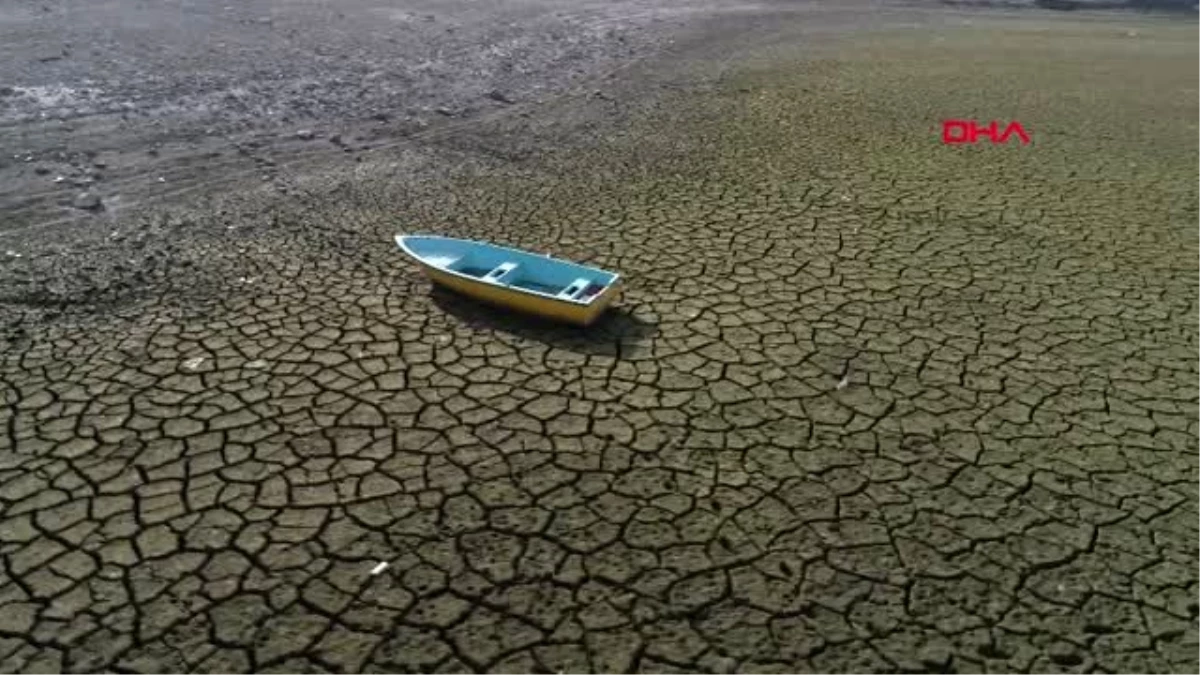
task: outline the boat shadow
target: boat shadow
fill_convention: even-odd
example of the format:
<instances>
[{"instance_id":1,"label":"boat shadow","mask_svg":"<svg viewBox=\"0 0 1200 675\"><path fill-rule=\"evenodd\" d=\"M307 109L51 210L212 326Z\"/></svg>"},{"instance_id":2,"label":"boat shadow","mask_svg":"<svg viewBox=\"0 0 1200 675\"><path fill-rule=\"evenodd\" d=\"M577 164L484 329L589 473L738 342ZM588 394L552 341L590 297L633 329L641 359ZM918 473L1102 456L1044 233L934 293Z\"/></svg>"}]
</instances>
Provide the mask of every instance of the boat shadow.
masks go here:
<instances>
[{"instance_id":1,"label":"boat shadow","mask_svg":"<svg viewBox=\"0 0 1200 675\"><path fill-rule=\"evenodd\" d=\"M552 347L592 355L605 355L620 358L635 356L648 347L651 339L658 331L657 324L635 317L626 307L612 306L588 328L559 323L497 307L434 285L430 293L432 301L438 308L475 329L496 330L545 344Z\"/></svg>"}]
</instances>

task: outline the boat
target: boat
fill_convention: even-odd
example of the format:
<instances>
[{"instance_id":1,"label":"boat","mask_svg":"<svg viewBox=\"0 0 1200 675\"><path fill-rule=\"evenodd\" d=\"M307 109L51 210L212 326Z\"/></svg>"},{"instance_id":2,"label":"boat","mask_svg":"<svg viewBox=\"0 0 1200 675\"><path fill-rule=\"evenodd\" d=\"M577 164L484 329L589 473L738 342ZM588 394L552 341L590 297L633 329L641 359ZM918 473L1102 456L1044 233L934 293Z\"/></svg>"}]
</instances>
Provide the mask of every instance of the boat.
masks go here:
<instances>
[{"instance_id":1,"label":"boat","mask_svg":"<svg viewBox=\"0 0 1200 675\"><path fill-rule=\"evenodd\" d=\"M539 254L477 241L438 236L398 235L396 241L400 249L415 260L432 282L487 303L552 320L583 326L591 325L621 294L621 277L615 273Z\"/></svg>"}]
</instances>

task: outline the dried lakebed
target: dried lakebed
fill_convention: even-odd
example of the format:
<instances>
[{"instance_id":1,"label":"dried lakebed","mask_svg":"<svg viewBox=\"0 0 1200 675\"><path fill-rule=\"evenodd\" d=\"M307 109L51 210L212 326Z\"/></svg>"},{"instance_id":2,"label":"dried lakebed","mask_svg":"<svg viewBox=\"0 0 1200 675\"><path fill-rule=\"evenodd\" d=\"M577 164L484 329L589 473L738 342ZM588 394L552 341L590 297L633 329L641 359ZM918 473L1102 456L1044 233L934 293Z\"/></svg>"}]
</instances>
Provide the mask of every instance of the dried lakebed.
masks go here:
<instances>
[{"instance_id":1,"label":"dried lakebed","mask_svg":"<svg viewBox=\"0 0 1200 675\"><path fill-rule=\"evenodd\" d=\"M437 153L463 153L458 175L418 184L401 178L422 158L414 149L363 162L358 180L295 179L284 202L235 196L154 223L180 243L138 273L140 291L96 292L86 310L47 290L50 312L9 325L0 359L0 553L0 667L6 670L387 671L1113 671L1197 671L1197 347L1194 27L1138 20L1041 20L1007 17L939 30L903 31L802 50L787 40L743 54L712 83L674 88L621 124L556 152L525 144L558 133L543 117L512 117L477 127ZM631 280L624 309L590 332L533 324L431 290L388 243L398 228L504 240L616 268ZM1034 136L1031 145L943 147L938 124L945 117L1019 119Z\"/></svg>"}]
</instances>

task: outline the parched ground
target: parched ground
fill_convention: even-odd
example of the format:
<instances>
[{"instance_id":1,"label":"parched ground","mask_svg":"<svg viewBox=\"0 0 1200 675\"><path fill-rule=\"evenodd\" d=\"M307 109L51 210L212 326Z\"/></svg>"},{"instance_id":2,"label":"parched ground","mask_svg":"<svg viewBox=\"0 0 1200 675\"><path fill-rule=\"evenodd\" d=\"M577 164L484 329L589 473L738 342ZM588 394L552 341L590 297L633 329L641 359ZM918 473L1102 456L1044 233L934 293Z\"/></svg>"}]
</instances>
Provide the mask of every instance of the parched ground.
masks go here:
<instances>
[{"instance_id":1,"label":"parched ground","mask_svg":"<svg viewBox=\"0 0 1200 675\"><path fill-rule=\"evenodd\" d=\"M679 44L670 65L639 65L617 83L408 143L385 144L322 170L280 162L265 185L111 227L87 253L8 261L0 392L0 670L580 672L1012 671L1197 672L1197 99L1194 25L1145 18L964 13L844 40L806 40L803 26L770 21L742 45ZM398 230L484 237L598 263L628 276L628 297L615 313L589 332L528 322L431 289L389 243ZM1030 146L942 146L941 119L1019 120L1034 137Z\"/></svg>"}]
</instances>

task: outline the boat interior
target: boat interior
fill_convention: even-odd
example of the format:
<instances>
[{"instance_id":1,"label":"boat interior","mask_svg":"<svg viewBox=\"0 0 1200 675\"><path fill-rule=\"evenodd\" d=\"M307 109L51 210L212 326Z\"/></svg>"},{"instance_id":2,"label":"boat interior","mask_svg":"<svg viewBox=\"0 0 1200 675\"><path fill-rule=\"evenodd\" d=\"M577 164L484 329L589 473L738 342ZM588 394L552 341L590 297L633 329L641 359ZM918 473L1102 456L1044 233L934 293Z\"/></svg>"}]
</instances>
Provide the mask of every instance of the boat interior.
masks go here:
<instances>
[{"instance_id":1,"label":"boat interior","mask_svg":"<svg viewBox=\"0 0 1200 675\"><path fill-rule=\"evenodd\" d=\"M443 269L479 279L484 282L544 294L558 299L585 303L608 287L615 277L611 274L561 261L525 254L500 250L468 251L454 260L444 260Z\"/></svg>"}]
</instances>

